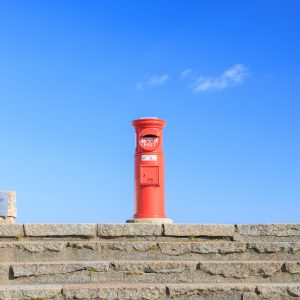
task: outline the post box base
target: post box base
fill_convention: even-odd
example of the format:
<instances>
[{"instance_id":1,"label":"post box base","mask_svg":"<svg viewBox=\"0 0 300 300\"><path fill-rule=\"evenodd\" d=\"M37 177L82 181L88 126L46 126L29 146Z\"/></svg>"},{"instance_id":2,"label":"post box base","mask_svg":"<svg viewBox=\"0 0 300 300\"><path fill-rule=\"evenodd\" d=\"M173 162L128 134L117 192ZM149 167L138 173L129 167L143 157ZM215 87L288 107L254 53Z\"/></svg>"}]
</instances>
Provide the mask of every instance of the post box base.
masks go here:
<instances>
[{"instance_id":1,"label":"post box base","mask_svg":"<svg viewBox=\"0 0 300 300\"><path fill-rule=\"evenodd\" d=\"M170 219L166 218L137 218L133 219L130 219L126 220L126 223L148 223L165 224L171 224L174 222Z\"/></svg>"}]
</instances>

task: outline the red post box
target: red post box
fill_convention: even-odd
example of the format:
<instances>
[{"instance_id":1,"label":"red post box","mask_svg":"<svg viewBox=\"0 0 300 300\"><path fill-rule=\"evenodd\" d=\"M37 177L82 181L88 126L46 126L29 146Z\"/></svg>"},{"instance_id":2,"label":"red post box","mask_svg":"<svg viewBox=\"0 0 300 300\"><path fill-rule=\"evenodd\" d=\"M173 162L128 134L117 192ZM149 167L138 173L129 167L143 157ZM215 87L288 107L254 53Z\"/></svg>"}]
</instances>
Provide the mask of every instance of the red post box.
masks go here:
<instances>
[{"instance_id":1,"label":"red post box","mask_svg":"<svg viewBox=\"0 0 300 300\"><path fill-rule=\"evenodd\" d=\"M128 222L159 223L171 223L172 221L166 218L165 210L164 191L164 157L162 148L163 138L162 134L163 128L166 124L166 121L156 118L141 118L132 122L133 127L135 128L136 134L135 165L135 175L134 179L135 191L135 213L132 220L128 220Z\"/></svg>"}]
</instances>

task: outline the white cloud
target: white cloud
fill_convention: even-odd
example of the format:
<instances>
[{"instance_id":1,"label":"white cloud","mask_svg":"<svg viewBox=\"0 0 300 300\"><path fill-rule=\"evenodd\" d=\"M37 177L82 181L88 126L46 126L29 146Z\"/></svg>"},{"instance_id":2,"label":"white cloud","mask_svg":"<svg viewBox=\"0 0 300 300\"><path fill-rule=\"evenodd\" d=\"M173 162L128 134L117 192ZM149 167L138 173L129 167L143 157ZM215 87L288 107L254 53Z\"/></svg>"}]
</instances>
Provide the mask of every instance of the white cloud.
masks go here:
<instances>
[{"instance_id":1,"label":"white cloud","mask_svg":"<svg viewBox=\"0 0 300 300\"><path fill-rule=\"evenodd\" d=\"M148 87L160 86L164 85L168 82L169 78L170 77L166 74L160 76L158 75L154 75L150 77L146 80L142 82L137 83L136 85L136 89L138 90L142 90Z\"/></svg>"},{"instance_id":2,"label":"white cloud","mask_svg":"<svg viewBox=\"0 0 300 300\"><path fill-rule=\"evenodd\" d=\"M230 87L235 86L242 83L248 74L245 66L241 64L237 64L232 67L228 69L222 74L219 76L213 77L209 77L203 76L199 77L193 87L194 92L198 93L199 92L203 92L208 90L217 89L224 89Z\"/></svg>"},{"instance_id":3,"label":"white cloud","mask_svg":"<svg viewBox=\"0 0 300 300\"><path fill-rule=\"evenodd\" d=\"M181 74L181 78L184 78L188 76L192 73L192 70L190 69L185 69L187 70L183 70Z\"/></svg>"}]
</instances>

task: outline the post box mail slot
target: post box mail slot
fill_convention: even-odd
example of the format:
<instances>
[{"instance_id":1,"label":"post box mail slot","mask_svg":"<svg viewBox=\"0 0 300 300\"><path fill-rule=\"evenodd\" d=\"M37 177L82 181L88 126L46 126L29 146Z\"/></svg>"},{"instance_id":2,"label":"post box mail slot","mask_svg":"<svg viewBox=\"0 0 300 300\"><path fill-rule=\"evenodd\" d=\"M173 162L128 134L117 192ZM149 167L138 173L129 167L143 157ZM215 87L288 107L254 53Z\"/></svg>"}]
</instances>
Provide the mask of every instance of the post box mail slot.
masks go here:
<instances>
[{"instance_id":1,"label":"post box mail slot","mask_svg":"<svg viewBox=\"0 0 300 300\"><path fill-rule=\"evenodd\" d=\"M146 134L148 135L141 136L140 139L140 144L142 148L146 151L152 151L156 149L158 147L159 143L159 137L153 134Z\"/></svg>"}]
</instances>

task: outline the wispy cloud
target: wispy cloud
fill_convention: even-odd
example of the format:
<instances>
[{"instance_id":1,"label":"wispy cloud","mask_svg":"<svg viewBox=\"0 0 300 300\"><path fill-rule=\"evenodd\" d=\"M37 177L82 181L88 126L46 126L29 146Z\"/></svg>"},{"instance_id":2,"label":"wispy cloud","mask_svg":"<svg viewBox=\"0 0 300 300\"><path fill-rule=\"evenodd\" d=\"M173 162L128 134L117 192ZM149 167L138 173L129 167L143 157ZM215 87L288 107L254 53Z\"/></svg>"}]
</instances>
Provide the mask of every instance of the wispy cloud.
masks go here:
<instances>
[{"instance_id":1,"label":"wispy cloud","mask_svg":"<svg viewBox=\"0 0 300 300\"><path fill-rule=\"evenodd\" d=\"M181 72L181 76L179 77L184 78L188 76L192 73L192 70L190 69L186 69Z\"/></svg>"},{"instance_id":2,"label":"wispy cloud","mask_svg":"<svg viewBox=\"0 0 300 300\"><path fill-rule=\"evenodd\" d=\"M169 75L165 74L163 75L155 75L148 77L145 81L141 82L138 82L136 85L136 89L138 90L142 90L148 87L161 86L166 84L169 80Z\"/></svg>"},{"instance_id":3,"label":"wispy cloud","mask_svg":"<svg viewBox=\"0 0 300 300\"><path fill-rule=\"evenodd\" d=\"M237 64L232 67L226 70L224 73L219 76L212 77L202 76L198 78L193 86L193 91L197 93L215 89L224 89L230 87L235 86L242 83L248 74L247 71L246 67L242 64Z\"/></svg>"}]
</instances>

